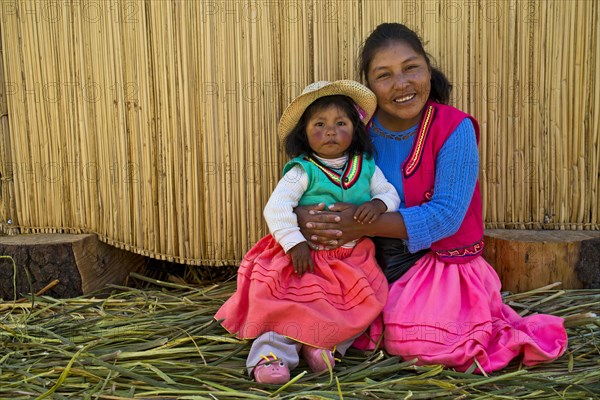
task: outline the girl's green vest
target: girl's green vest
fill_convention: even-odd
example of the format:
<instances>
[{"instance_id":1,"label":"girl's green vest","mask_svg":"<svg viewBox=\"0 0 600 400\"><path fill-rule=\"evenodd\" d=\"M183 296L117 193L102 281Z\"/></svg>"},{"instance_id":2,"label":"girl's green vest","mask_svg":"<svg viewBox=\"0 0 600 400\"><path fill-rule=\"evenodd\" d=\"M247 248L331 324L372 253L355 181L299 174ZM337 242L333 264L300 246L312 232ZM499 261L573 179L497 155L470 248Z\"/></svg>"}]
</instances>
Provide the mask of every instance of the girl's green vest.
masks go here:
<instances>
[{"instance_id":1,"label":"girl's green vest","mask_svg":"<svg viewBox=\"0 0 600 400\"><path fill-rule=\"evenodd\" d=\"M294 165L301 165L308 175L308 188L300 200L299 205L311 205L324 202L327 206L337 202L346 202L358 205L371 200L370 187L371 179L376 169L374 159L361 155L350 156L346 166L341 174L326 166L317 159L308 155L304 154L289 161L284 167L283 172L284 176ZM283 179L295 179L292 175Z\"/></svg>"}]
</instances>

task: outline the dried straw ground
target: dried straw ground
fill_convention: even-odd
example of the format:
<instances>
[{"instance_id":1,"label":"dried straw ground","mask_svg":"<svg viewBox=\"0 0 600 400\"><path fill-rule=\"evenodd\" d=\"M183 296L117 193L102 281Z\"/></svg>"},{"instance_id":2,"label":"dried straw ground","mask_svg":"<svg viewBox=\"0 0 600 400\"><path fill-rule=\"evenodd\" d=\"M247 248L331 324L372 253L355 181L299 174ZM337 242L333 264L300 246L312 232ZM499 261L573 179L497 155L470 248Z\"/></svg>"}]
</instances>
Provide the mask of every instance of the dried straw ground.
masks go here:
<instances>
[{"instance_id":1,"label":"dried straw ground","mask_svg":"<svg viewBox=\"0 0 600 400\"><path fill-rule=\"evenodd\" d=\"M245 399L272 397L283 399L428 399L432 398L465 399L600 399L600 320L592 314L600 312L600 290L567 291L544 288L526 293L505 296L505 301L524 314L542 312L567 317L569 348L565 355L551 364L527 368L515 361L502 371L485 376L457 372L437 366L419 367L381 352L365 353L353 350L329 373L311 374L302 363L290 383L281 387L258 384L247 377L243 367L249 344L228 335L211 316L235 288L235 282L195 285L158 281L136 274L132 279L133 287L112 287L109 294L62 300L41 296L18 302L0 303L0 398L5 399L123 399L127 398L164 399Z\"/></svg>"}]
</instances>

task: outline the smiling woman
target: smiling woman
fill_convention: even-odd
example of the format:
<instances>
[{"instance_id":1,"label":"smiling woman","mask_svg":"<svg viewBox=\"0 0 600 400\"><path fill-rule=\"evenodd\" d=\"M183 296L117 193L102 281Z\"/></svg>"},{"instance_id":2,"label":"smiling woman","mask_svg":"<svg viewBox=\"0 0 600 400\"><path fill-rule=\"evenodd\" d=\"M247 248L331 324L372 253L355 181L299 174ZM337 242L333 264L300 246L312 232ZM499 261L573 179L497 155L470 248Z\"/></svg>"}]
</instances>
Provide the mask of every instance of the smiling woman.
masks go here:
<instances>
[{"instance_id":1,"label":"smiling woman","mask_svg":"<svg viewBox=\"0 0 600 400\"><path fill-rule=\"evenodd\" d=\"M388 353L410 359L416 358L419 364L441 364L464 371L470 369L483 373L503 368L516 356L523 355L523 364L530 365L554 360L566 350L567 338L562 319L548 315L536 315L523 318L501 301L499 280L495 270L482 258L483 242L482 202L478 179L479 158L478 154L479 124L475 118L449 105L451 85L443 73L433 67L417 33L398 23L386 23L377 27L366 40L361 51L360 66L362 76L377 97L377 109L367 128L376 149L376 163L400 194L401 202L396 212L386 213L369 225L357 224L353 217L356 207L350 204L334 204L328 211L313 215L301 208L296 211L305 236L326 249L369 235L376 245L376 257L390 284L389 296L380 320L372 325L370 333L357 341L359 347L372 348L381 341Z\"/></svg>"},{"instance_id":2,"label":"smiling woman","mask_svg":"<svg viewBox=\"0 0 600 400\"><path fill-rule=\"evenodd\" d=\"M413 50L411 46L403 42L392 42L375 54L370 64L367 75L369 86L378 97L378 121L392 131L403 131L417 124L421 118L425 104L429 99L431 87L431 72L429 64L425 57Z\"/></svg>"}]
</instances>

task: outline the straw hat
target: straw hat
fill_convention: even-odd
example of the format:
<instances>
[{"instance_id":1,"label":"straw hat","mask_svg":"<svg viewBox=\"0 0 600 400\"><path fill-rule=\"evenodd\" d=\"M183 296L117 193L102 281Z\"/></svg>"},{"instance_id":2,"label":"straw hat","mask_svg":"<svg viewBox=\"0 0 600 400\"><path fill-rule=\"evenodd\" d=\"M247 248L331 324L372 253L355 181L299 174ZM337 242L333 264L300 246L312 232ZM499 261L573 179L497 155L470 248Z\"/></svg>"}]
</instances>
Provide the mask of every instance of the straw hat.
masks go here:
<instances>
[{"instance_id":1,"label":"straw hat","mask_svg":"<svg viewBox=\"0 0 600 400\"><path fill-rule=\"evenodd\" d=\"M284 141L286 137L298 123L302 115L310 104L319 98L332 95L345 95L353 99L359 109L359 113L363 122L368 123L375 111L377 104L377 100L375 94L365 86L353 80L339 80L334 82L324 81L315 82L309 85L303 90L302 94L295 98L285 110L280 120L279 125L278 134L281 141Z\"/></svg>"}]
</instances>

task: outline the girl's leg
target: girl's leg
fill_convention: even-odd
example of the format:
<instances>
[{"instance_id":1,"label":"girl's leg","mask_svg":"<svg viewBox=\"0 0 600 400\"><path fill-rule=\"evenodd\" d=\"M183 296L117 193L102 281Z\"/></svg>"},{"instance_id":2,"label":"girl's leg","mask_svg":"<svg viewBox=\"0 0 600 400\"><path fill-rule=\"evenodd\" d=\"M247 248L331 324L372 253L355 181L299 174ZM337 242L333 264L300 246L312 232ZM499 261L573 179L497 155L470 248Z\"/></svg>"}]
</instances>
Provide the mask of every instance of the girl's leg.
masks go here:
<instances>
[{"instance_id":1,"label":"girl's leg","mask_svg":"<svg viewBox=\"0 0 600 400\"><path fill-rule=\"evenodd\" d=\"M289 372L297 367L299 362L299 352L302 346L301 343L274 332L266 332L255 339L251 347L246 363L249 376L253 376L253 370L261 361L265 363L266 359L271 359L275 358L282 361Z\"/></svg>"}]
</instances>

